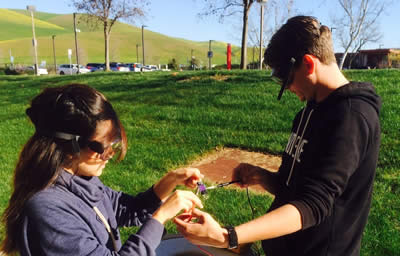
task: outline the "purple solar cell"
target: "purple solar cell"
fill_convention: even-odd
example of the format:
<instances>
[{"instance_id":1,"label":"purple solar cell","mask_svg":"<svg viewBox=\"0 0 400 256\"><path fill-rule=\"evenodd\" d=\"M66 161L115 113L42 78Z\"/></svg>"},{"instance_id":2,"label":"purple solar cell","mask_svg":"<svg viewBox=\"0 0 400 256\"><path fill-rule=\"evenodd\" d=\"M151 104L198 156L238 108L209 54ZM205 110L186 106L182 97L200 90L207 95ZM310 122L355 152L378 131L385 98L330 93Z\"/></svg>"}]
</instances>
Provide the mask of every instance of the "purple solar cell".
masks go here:
<instances>
[{"instance_id":1,"label":"purple solar cell","mask_svg":"<svg viewBox=\"0 0 400 256\"><path fill-rule=\"evenodd\" d=\"M205 185L201 182L198 182L197 185L198 185L198 189L201 195L203 195L207 194L207 190Z\"/></svg>"}]
</instances>

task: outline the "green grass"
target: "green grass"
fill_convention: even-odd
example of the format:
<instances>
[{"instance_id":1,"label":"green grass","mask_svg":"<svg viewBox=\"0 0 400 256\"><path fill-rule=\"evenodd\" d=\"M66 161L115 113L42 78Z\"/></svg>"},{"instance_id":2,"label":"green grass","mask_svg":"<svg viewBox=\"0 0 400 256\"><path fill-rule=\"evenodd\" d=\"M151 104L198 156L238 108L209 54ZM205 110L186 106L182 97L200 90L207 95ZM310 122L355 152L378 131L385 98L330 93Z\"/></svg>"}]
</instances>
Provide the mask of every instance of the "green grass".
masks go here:
<instances>
[{"instance_id":1,"label":"green grass","mask_svg":"<svg viewBox=\"0 0 400 256\"><path fill-rule=\"evenodd\" d=\"M281 101L275 101L278 89L268 77L266 72L251 71L219 72L180 72L176 75L161 72L140 74L136 73L122 74L114 73L67 76L32 77L24 76L4 76L0 78L0 136L0 214L4 211L11 192L11 178L18 154L22 146L33 132L33 128L24 113L31 99L45 87L77 82L89 84L104 93L116 109L126 129L129 142L128 153L125 160L119 164L109 164L101 178L104 183L116 189L132 193L143 191L169 170L185 165L218 147L225 146L248 149L253 151L280 154L286 145L293 117L303 104L293 95L285 93ZM346 71L346 76L354 80L365 81L372 81L383 101L381 114L382 140L371 212L364 235L361 255L388 256L397 255L400 250L400 198L400 141L399 137L400 113L400 87L400 71L395 70ZM205 208L223 224L239 224L252 218L245 192L227 188L214 191L205 202ZM268 208L272 199L264 194L251 194L251 199L256 209L256 215L262 215ZM124 238L136 229L124 229L122 234ZM167 229L171 232L177 232L172 224L168 224Z\"/></svg>"}]
</instances>

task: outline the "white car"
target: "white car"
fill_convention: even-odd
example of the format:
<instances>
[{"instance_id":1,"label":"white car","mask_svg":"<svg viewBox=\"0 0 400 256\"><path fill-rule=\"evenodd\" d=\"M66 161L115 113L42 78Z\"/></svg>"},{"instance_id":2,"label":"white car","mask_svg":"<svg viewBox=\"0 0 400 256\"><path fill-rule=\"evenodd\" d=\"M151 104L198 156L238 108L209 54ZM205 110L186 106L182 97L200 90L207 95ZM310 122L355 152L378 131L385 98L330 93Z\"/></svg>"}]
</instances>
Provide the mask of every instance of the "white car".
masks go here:
<instances>
[{"instance_id":1,"label":"white car","mask_svg":"<svg viewBox=\"0 0 400 256\"><path fill-rule=\"evenodd\" d=\"M151 71L158 71L159 69L157 65L146 65L148 66L144 66Z\"/></svg>"},{"instance_id":2,"label":"white car","mask_svg":"<svg viewBox=\"0 0 400 256\"><path fill-rule=\"evenodd\" d=\"M57 74L62 75L78 74L78 65L76 64L60 64L57 70ZM82 65L79 65L79 74L88 73L92 71L88 69Z\"/></svg>"},{"instance_id":3,"label":"white car","mask_svg":"<svg viewBox=\"0 0 400 256\"><path fill-rule=\"evenodd\" d=\"M38 75L48 75L48 72L46 68L38 67ZM34 66L29 66L25 69L28 70L33 70L33 71L35 70Z\"/></svg>"}]
</instances>

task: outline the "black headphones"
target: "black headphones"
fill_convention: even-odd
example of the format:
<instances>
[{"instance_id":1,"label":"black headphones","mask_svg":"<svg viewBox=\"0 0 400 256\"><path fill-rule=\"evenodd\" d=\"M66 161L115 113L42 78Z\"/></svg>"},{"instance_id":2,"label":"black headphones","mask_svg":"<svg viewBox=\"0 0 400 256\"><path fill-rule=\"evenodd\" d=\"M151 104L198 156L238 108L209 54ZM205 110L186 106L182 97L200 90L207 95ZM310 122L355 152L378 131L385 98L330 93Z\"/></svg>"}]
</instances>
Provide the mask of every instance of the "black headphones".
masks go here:
<instances>
[{"instance_id":1,"label":"black headphones","mask_svg":"<svg viewBox=\"0 0 400 256\"><path fill-rule=\"evenodd\" d=\"M47 137L61 139L69 141L71 141L72 151L74 153L79 153L80 151L79 141L80 137L81 136L77 135L61 132L55 132L43 131L39 131L39 135L40 134Z\"/></svg>"}]
</instances>

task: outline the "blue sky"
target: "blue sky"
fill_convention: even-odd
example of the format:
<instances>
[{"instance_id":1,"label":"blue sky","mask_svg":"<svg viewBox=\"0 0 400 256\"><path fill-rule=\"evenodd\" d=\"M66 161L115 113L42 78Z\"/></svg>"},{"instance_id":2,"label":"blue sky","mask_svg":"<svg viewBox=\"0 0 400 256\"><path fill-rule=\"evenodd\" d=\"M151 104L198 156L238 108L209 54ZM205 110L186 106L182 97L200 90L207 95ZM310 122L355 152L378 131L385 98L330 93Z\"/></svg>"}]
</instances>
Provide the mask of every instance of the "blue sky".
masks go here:
<instances>
[{"instance_id":1,"label":"blue sky","mask_svg":"<svg viewBox=\"0 0 400 256\"><path fill-rule=\"evenodd\" d=\"M151 0L150 10L146 20L142 21L138 21L133 25L140 26L143 24L148 25L147 29L174 37L197 41L217 40L240 45L240 39L241 31L238 25L240 22L240 18L235 20L227 20L222 24L219 23L217 18L213 17L205 19L199 19L196 14L202 9L202 0ZM398 33L398 28L399 24L398 17L400 13L400 0L394 0L393 4L381 18L380 23L381 30L384 35L380 43L368 45L366 48L400 48L400 33ZM35 5L38 11L57 13L73 13L75 9L67 4L71 1L63 0L0 0L0 8L12 8L25 9L27 5ZM297 13L316 16L324 25L331 26L331 16L335 10L335 0L295 0L295 9ZM256 16L259 14L253 11L251 19L257 22L259 18ZM335 50L340 51L340 47L335 44Z\"/></svg>"}]
</instances>

